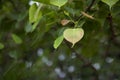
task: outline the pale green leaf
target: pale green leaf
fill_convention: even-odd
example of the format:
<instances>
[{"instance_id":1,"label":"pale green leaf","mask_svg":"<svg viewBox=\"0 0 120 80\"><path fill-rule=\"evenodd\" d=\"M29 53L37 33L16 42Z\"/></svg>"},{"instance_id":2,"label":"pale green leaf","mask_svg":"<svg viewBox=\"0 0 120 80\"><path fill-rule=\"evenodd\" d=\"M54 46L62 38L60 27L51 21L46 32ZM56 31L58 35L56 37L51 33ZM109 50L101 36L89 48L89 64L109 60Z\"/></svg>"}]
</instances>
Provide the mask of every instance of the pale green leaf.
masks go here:
<instances>
[{"instance_id":1,"label":"pale green leaf","mask_svg":"<svg viewBox=\"0 0 120 80\"><path fill-rule=\"evenodd\" d=\"M64 11L64 14L67 16L69 16L69 13L66 11Z\"/></svg>"},{"instance_id":2,"label":"pale green leaf","mask_svg":"<svg viewBox=\"0 0 120 80\"><path fill-rule=\"evenodd\" d=\"M118 0L100 0L103 2L107 4L108 6L109 4L110 10L111 8L115 3L116 5L116 2L120 1Z\"/></svg>"},{"instance_id":3,"label":"pale green leaf","mask_svg":"<svg viewBox=\"0 0 120 80\"><path fill-rule=\"evenodd\" d=\"M37 6L34 2L34 4L30 6L29 11L29 19L30 23L33 23L35 21L34 16L37 9Z\"/></svg>"},{"instance_id":4,"label":"pale green leaf","mask_svg":"<svg viewBox=\"0 0 120 80\"><path fill-rule=\"evenodd\" d=\"M42 12L40 11L41 5L38 7L35 2L34 4L30 6L29 11L29 22L32 23L33 23L39 20L42 16Z\"/></svg>"},{"instance_id":5,"label":"pale green leaf","mask_svg":"<svg viewBox=\"0 0 120 80\"><path fill-rule=\"evenodd\" d=\"M18 36L16 34L12 34L12 38L16 44L21 44L22 43L22 39Z\"/></svg>"},{"instance_id":6,"label":"pale green leaf","mask_svg":"<svg viewBox=\"0 0 120 80\"><path fill-rule=\"evenodd\" d=\"M64 38L63 36L64 35L60 36L54 41L54 45L53 45L56 50L62 42Z\"/></svg>"},{"instance_id":7,"label":"pale green leaf","mask_svg":"<svg viewBox=\"0 0 120 80\"><path fill-rule=\"evenodd\" d=\"M68 41L73 44L72 47L76 44L74 43L76 43L80 40L81 40L84 35L84 30L81 28L75 28L73 29L69 28L71 29L66 29L63 34L64 38Z\"/></svg>"},{"instance_id":8,"label":"pale green leaf","mask_svg":"<svg viewBox=\"0 0 120 80\"><path fill-rule=\"evenodd\" d=\"M60 7L64 5L69 1L67 0L50 0L50 3L53 5Z\"/></svg>"},{"instance_id":9,"label":"pale green leaf","mask_svg":"<svg viewBox=\"0 0 120 80\"><path fill-rule=\"evenodd\" d=\"M4 44L0 43L0 50L4 48Z\"/></svg>"}]
</instances>

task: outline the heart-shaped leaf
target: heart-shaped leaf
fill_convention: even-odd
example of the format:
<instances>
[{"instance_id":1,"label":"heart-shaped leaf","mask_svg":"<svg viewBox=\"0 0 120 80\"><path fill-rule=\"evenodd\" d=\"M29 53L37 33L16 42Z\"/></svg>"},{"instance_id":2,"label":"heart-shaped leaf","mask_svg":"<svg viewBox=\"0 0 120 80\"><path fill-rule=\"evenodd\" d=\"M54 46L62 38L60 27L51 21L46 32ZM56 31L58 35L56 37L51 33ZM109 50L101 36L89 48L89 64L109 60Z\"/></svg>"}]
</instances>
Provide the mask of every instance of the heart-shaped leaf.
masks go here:
<instances>
[{"instance_id":1,"label":"heart-shaped leaf","mask_svg":"<svg viewBox=\"0 0 120 80\"><path fill-rule=\"evenodd\" d=\"M56 50L58 47L62 42L64 38L63 35L59 37L54 41L54 45L53 45Z\"/></svg>"},{"instance_id":2,"label":"heart-shaped leaf","mask_svg":"<svg viewBox=\"0 0 120 80\"><path fill-rule=\"evenodd\" d=\"M68 0L50 0L50 3L53 5L60 7L64 5L66 3L67 3Z\"/></svg>"},{"instance_id":3,"label":"heart-shaped leaf","mask_svg":"<svg viewBox=\"0 0 120 80\"><path fill-rule=\"evenodd\" d=\"M66 29L63 34L64 38L68 41L73 44L72 47L76 44L74 43L76 43L80 40L81 40L84 35L84 30L81 28L76 28L74 29Z\"/></svg>"},{"instance_id":4,"label":"heart-shaped leaf","mask_svg":"<svg viewBox=\"0 0 120 80\"><path fill-rule=\"evenodd\" d=\"M119 1L120 0L100 0L103 2L107 4L108 6L109 4L110 10L111 8L115 3Z\"/></svg>"}]
</instances>

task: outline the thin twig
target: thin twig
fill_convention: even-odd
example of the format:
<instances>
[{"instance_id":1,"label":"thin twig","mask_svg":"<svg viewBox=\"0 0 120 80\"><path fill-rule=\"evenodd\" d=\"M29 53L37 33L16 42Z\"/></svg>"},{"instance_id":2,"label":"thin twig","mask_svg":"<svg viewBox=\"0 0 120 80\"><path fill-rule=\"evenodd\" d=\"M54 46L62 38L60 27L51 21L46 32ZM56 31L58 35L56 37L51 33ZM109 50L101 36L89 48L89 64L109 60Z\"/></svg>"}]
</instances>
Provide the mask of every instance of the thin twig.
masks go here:
<instances>
[{"instance_id":1,"label":"thin twig","mask_svg":"<svg viewBox=\"0 0 120 80\"><path fill-rule=\"evenodd\" d=\"M87 13L89 10L90 12L90 10L95 2L97 0L92 0L90 5L86 8L84 12ZM79 20L83 15L84 14L79 14L81 15L76 19Z\"/></svg>"},{"instance_id":2,"label":"thin twig","mask_svg":"<svg viewBox=\"0 0 120 80\"><path fill-rule=\"evenodd\" d=\"M85 12L88 12L92 7L95 2L95 0L92 0L91 4L86 8Z\"/></svg>"}]
</instances>

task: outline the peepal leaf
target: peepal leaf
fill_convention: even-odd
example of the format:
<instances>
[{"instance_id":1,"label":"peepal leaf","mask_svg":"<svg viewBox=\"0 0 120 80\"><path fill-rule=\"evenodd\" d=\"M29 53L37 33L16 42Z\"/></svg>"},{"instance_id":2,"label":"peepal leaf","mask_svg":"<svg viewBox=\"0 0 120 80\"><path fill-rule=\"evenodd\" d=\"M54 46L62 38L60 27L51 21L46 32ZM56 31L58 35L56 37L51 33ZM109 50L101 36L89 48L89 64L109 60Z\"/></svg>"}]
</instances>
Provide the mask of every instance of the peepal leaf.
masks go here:
<instances>
[{"instance_id":1,"label":"peepal leaf","mask_svg":"<svg viewBox=\"0 0 120 80\"><path fill-rule=\"evenodd\" d=\"M115 3L116 5L116 2L120 1L118 0L102 0L102 2L106 3L108 6L109 4L110 10Z\"/></svg>"},{"instance_id":2,"label":"peepal leaf","mask_svg":"<svg viewBox=\"0 0 120 80\"><path fill-rule=\"evenodd\" d=\"M81 28L76 28L74 29L66 29L63 34L64 38L68 41L73 44L72 47L76 44L74 43L76 43L80 40L81 40L84 35L84 30Z\"/></svg>"},{"instance_id":3,"label":"peepal leaf","mask_svg":"<svg viewBox=\"0 0 120 80\"><path fill-rule=\"evenodd\" d=\"M50 0L50 3L53 5L60 7L67 3L68 0Z\"/></svg>"},{"instance_id":4,"label":"peepal leaf","mask_svg":"<svg viewBox=\"0 0 120 80\"><path fill-rule=\"evenodd\" d=\"M0 50L4 48L4 46L1 42L0 45Z\"/></svg>"},{"instance_id":5,"label":"peepal leaf","mask_svg":"<svg viewBox=\"0 0 120 80\"><path fill-rule=\"evenodd\" d=\"M22 43L22 39L18 36L16 34L12 34L12 38L16 44L21 44Z\"/></svg>"},{"instance_id":6,"label":"peepal leaf","mask_svg":"<svg viewBox=\"0 0 120 80\"><path fill-rule=\"evenodd\" d=\"M63 35L59 37L54 41L54 45L53 45L56 50L62 42L64 38Z\"/></svg>"},{"instance_id":7,"label":"peepal leaf","mask_svg":"<svg viewBox=\"0 0 120 80\"><path fill-rule=\"evenodd\" d=\"M35 2L34 4L30 6L29 11L29 22L32 23L37 22L42 16L42 12L40 10L41 6L38 7Z\"/></svg>"}]
</instances>

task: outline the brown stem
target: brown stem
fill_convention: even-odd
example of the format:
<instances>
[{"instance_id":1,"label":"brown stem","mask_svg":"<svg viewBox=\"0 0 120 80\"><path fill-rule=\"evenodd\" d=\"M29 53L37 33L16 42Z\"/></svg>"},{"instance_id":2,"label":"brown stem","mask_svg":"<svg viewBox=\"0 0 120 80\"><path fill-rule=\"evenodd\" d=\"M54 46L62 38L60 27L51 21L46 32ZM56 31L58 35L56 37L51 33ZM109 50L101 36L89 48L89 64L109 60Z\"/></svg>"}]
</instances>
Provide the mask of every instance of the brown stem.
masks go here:
<instances>
[{"instance_id":1,"label":"brown stem","mask_svg":"<svg viewBox=\"0 0 120 80\"><path fill-rule=\"evenodd\" d=\"M87 14L88 10L89 12L95 2L97 0L92 0L89 6L85 9L85 14L86 12ZM84 14L79 14L81 15L76 19L79 20L83 15Z\"/></svg>"},{"instance_id":2,"label":"brown stem","mask_svg":"<svg viewBox=\"0 0 120 80\"><path fill-rule=\"evenodd\" d=\"M115 28L114 30L113 19L111 13L109 13L107 19L109 23L110 29L109 27L110 33L110 39L113 43L115 46L120 47L120 42L116 39Z\"/></svg>"},{"instance_id":3,"label":"brown stem","mask_svg":"<svg viewBox=\"0 0 120 80\"><path fill-rule=\"evenodd\" d=\"M86 8L85 12L88 12L92 7L95 2L95 0L92 0L91 4Z\"/></svg>"}]
</instances>

